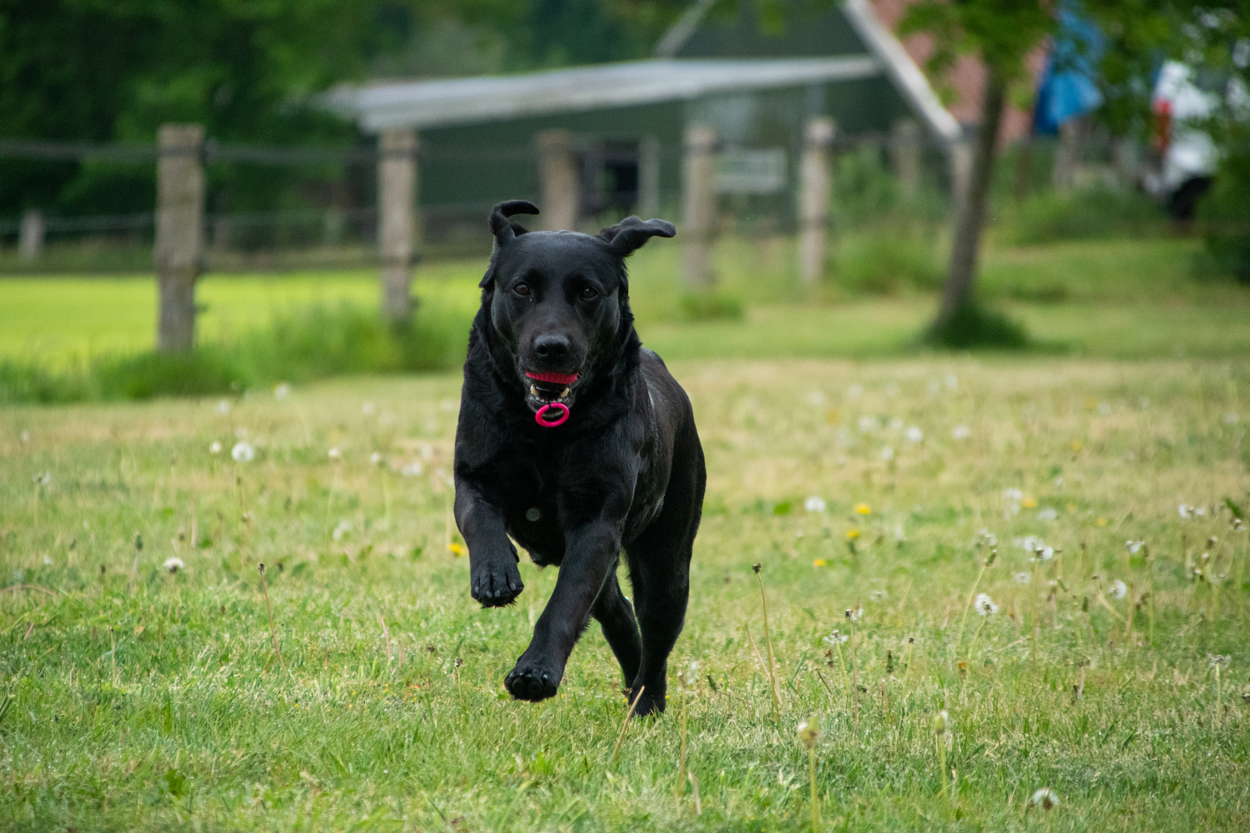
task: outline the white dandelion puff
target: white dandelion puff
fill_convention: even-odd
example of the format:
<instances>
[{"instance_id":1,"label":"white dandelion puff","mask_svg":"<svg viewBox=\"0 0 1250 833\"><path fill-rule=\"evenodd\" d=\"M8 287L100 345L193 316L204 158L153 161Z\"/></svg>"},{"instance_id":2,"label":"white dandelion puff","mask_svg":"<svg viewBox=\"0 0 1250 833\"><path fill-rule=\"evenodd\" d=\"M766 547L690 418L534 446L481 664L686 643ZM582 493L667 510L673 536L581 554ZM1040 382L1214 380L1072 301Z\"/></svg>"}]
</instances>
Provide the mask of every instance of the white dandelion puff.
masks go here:
<instances>
[{"instance_id":1,"label":"white dandelion puff","mask_svg":"<svg viewBox=\"0 0 1250 833\"><path fill-rule=\"evenodd\" d=\"M341 460L343 456L341 450L337 447L332 447L327 451L328 457L331 461L337 461Z\"/></svg>"},{"instance_id":2,"label":"white dandelion puff","mask_svg":"<svg viewBox=\"0 0 1250 833\"><path fill-rule=\"evenodd\" d=\"M210 453L215 455L221 453L223 449L222 443L216 441L210 444L209 449Z\"/></svg>"},{"instance_id":3,"label":"white dandelion puff","mask_svg":"<svg viewBox=\"0 0 1250 833\"><path fill-rule=\"evenodd\" d=\"M1016 572L1013 577L1017 584L1025 585L1031 582L1031 574L1027 572Z\"/></svg>"},{"instance_id":4,"label":"white dandelion puff","mask_svg":"<svg viewBox=\"0 0 1250 833\"><path fill-rule=\"evenodd\" d=\"M959 441L967 440L970 436L970 429L968 425L960 424L953 427L951 433L952 439Z\"/></svg>"},{"instance_id":5,"label":"white dandelion puff","mask_svg":"<svg viewBox=\"0 0 1250 833\"><path fill-rule=\"evenodd\" d=\"M998 606L987 593L981 593L974 599L974 608L979 616L988 616L997 612Z\"/></svg>"},{"instance_id":6,"label":"white dandelion puff","mask_svg":"<svg viewBox=\"0 0 1250 833\"><path fill-rule=\"evenodd\" d=\"M176 573L180 570L185 569L185 564L183 560L177 557L170 557L163 562L163 566L168 572L172 574Z\"/></svg>"},{"instance_id":7,"label":"white dandelion puff","mask_svg":"<svg viewBox=\"0 0 1250 833\"><path fill-rule=\"evenodd\" d=\"M905 432L905 436L908 441L915 443L920 443L923 439L923 430L917 426L909 426Z\"/></svg>"},{"instance_id":8,"label":"white dandelion puff","mask_svg":"<svg viewBox=\"0 0 1250 833\"><path fill-rule=\"evenodd\" d=\"M893 447L887 446L882 448L880 454L882 460L887 462L894 459L895 453Z\"/></svg>"},{"instance_id":9,"label":"white dandelion puff","mask_svg":"<svg viewBox=\"0 0 1250 833\"><path fill-rule=\"evenodd\" d=\"M418 461L414 461L404 465L401 469L401 476L410 477L420 476L425 471L422 463Z\"/></svg>"},{"instance_id":10,"label":"white dandelion puff","mask_svg":"<svg viewBox=\"0 0 1250 833\"><path fill-rule=\"evenodd\" d=\"M217 414L221 414L223 415L229 413L231 406L229 400L222 399L217 402L214 409Z\"/></svg>"},{"instance_id":11,"label":"white dandelion puff","mask_svg":"<svg viewBox=\"0 0 1250 833\"><path fill-rule=\"evenodd\" d=\"M384 459L382 454L378 452L373 452L370 456L370 463L375 466L381 465Z\"/></svg>"},{"instance_id":12,"label":"white dandelion puff","mask_svg":"<svg viewBox=\"0 0 1250 833\"><path fill-rule=\"evenodd\" d=\"M1057 795L1051 788L1040 788L1034 792L1029 801L1030 806L1041 807L1044 811L1048 811L1054 808L1060 803Z\"/></svg>"},{"instance_id":13,"label":"white dandelion puff","mask_svg":"<svg viewBox=\"0 0 1250 833\"><path fill-rule=\"evenodd\" d=\"M1146 541L1142 540L1136 541L1128 540L1126 543L1127 550L1131 555L1135 555L1139 553L1145 545Z\"/></svg>"},{"instance_id":14,"label":"white dandelion puff","mask_svg":"<svg viewBox=\"0 0 1250 833\"><path fill-rule=\"evenodd\" d=\"M804 502L805 511L812 513L825 513L827 506L825 500L818 496L813 495L806 498Z\"/></svg>"},{"instance_id":15,"label":"white dandelion puff","mask_svg":"<svg viewBox=\"0 0 1250 833\"><path fill-rule=\"evenodd\" d=\"M237 462L249 462L253 460L255 455L255 451L252 445L244 441L240 441L234 445L231 451L232 458Z\"/></svg>"},{"instance_id":16,"label":"white dandelion puff","mask_svg":"<svg viewBox=\"0 0 1250 833\"><path fill-rule=\"evenodd\" d=\"M275 386L273 392L275 399L280 401L285 399L291 394L291 384L283 382Z\"/></svg>"},{"instance_id":17,"label":"white dandelion puff","mask_svg":"<svg viewBox=\"0 0 1250 833\"><path fill-rule=\"evenodd\" d=\"M845 634L841 634L836 628L829 635L824 637L822 641L826 645L833 647L848 641L849 636Z\"/></svg>"},{"instance_id":18,"label":"white dandelion puff","mask_svg":"<svg viewBox=\"0 0 1250 833\"><path fill-rule=\"evenodd\" d=\"M863 617L863 610L861 606L854 609L846 609L845 614L846 618L852 621L857 621Z\"/></svg>"},{"instance_id":19,"label":"white dandelion puff","mask_svg":"<svg viewBox=\"0 0 1250 833\"><path fill-rule=\"evenodd\" d=\"M1046 507L1038 512L1038 518L1043 521L1051 521L1057 519L1059 514L1057 509L1050 507Z\"/></svg>"},{"instance_id":20,"label":"white dandelion puff","mask_svg":"<svg viewBox=\"0 0 1250 833\"><path fill-rule=\"evenodd\" d=\"M1111 583L1110 588L1113 598L1117 599L1123 599L1127 594L1127 586L1122 580L1116 579Z\"/></svg>"}]
</instances>

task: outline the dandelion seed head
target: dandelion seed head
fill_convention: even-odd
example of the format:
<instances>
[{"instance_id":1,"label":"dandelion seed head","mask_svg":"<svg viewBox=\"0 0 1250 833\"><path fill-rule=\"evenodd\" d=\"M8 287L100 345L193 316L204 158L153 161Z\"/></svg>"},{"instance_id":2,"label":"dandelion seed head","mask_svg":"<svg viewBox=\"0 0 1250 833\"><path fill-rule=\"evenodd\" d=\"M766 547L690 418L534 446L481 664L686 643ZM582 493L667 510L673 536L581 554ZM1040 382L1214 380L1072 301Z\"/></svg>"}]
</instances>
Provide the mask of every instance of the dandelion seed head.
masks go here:
<instances>
[{"instance_id":1,"label":"dandelion seed head","mask_svg":"<svg viewBox=\"0 0 1250 833\"><path fill-rule=\"evenodd\" d=\"M223 449L222 443L215 441L209 445L209 450L211 454L220 454Z\"/></svg>"},{"instance_id":2,"label":"dandelion seed head","mask_svg":"<svg viewBox=\"0 0 1250 833\"><path fill-rule=\"evenodd\" d=\"M1057 509L1050 507L1045 507L1039 511L1038 518L1043 521L1051 521L1057 519L1059 514Z\"/></svg>"},{"instance_id":3,"label":"dandelion seed head","mask_svg":"<svg viewBox=\"0 0 1250 833\"><path fill-rule=\"evenodd\" d=\"M888 591L882 589L871 591L869 595L871 600L875 602L881 602L888 598Z\"/></svg>"},{"instance_id":4,"label":"dandelion seed head","mask_svg":"<svg viewBox=\"0 0 1250 833\"><path fill-rule=\"evenodd\" d=\"M1213 668L1221 668L1227 666L1230 661L1230 656L1207 653L1208 664Z\"/></svg>"},{"instance_id":5,"label":"dandelion seed head","mask_svg":"<svg viewBox=\"0 0 1250 833\"><path fill-rule=\"evenodd\" d=\"M1144 540L1136 541L1128 540L1126 543L1126 548L1131 555L1135 555L1139 553L1146 543Z\"/></svg>"},{"instance_id":6,"label":"dandelion seed head","mask_svg":"<svg viewBox=\"0 0 1250 833\"><path fill-rule=\"evenodd\" d=\"M231 406L229 400L225 399L222 399L217 402L214 409L217 414L221 414L223 415L229 413Z\"/></svg>"},{"instance_id":7,"label":"dandelion seed head","mask_svg":"<svg viewBox=\"0 0 1250 833\"><path fill-rule=\"evenodd\" d=\"M1116 579L1111 583L1110 588L1112 594L1115 599L1123 599L1127 594L1127 586L1122 580Z\"/></svg>"},{"instance_id":8,"label":"dandelion seed head","mask_svg":"<svg viewBox=\"0 0 1250 833\"><path fill-rule=\"evenodd\" d=\"M401 475L407 477L413 477L421 475L424 471L424 468L422 463L418 461L414 461L404 465L401 469Z\"/></svg>"},{"instance_id":9,"label":"dandelion seed head","mask_svg":"<svg viewBox=\"0 0 1250 833\"><path fill-rule=\"evenodd\" d=\"M923 439L923 431L917 426L909 426L904 433L907 440L914 443L920 443Z\"/></svg>"},{"instance_id":10,"label":"dandelion seed head","mask_svg":"<svg viewBox=\"0 0 1250 833\"><path fill-rule=\"evenodd\" d=\"M991 547L997 546L998 541L997 537L986 528L982 528L978 533L978 543Z\"/></svg>"},{"instance_id":11,"label":"dandelion seed head","mask_svg":"<svg viewBox=\"0 0 1250 833\"><path fill-rule=\"evenodd\" d=\"M173 574L185 568L185 564L183 560L177 557L170 557L163 562L163 566L169 573Z\"/></svg>"},{"instance_id":12,"label":"dandelion seed head","mask_svg":"<svg viewBox=\"0 0 1250 833\"><path fill-rule=\"evenodd\" d=\"M1031 582L1031 574L1027 572L1016 572L1013 577L1017 584L1025 585Z\"/></svg>"},{"instance_id":13,"label":"dandelion seed head","mask_svg":"<svg viewBox=\"0 0 1250 833\"><path fill-rule=\"evenodd\" d=\"M29 430L22 430L19 435L20 440L23 444L31 442L30 441L31 436Z\"/></svg>"},{"instance_id":14,"label":"dandelion seed head","mask_svg":"<svg viewBox=\"0 0 1250 833\"><path fill-rule=\"evenodd\" d=\"M806 749L812 749L819 735L820 729L818 719L814 717L809 720L800 721L797 727L797 734L800 741Z\"/></svg>"},{"instance_id":15,"label":"dandelion seed head","mask_svg":"<svg viewBox=\"0 0 1250 833\"><path fill-rule=\"evenodd\" d=\"M378 452L373 452L370 456L370 463L375 466L381 465L384 459L382 454Z\"/></svg>"},{"instance_id":16,"label":"dandelion seed head","mask_svg":"<svg viewBox=\"0 0 1250 833\"><path fill-rule=\"evenodd\" d=\"M960 424L953 427L951 433L952 439L959 441L967 440L970 436L970 429L968 425Z\"/></svg>"},{"instance_id":17,"label":"dandelion seed head","mask_svg":"<svg viewBox=\"0 0 1250 833\"><path fill-rule=\"evenodd\" d=\"M828 646L833 647L846 642L849 638L847 634L842 634L835 628L829 635L824 637L821 641Z\"/></svg>"},{"instance_id":18,"label":"dandelion seed head","mask_svg":"<svg viewBox=\"0 0 1250 833\"><path fill-rule=\"evenodd\" d=\"M987 593L979 593L974 601L974 608L979 616L988 616L997 612L998 606Z\"/></svg>"},{"instance_id":19,"label":"dandelion seed head","mask_svg":"<svg viewBox=\"0 0 1250 833\"><path fill-rule=\"evenodd\" d=\"M278 384L274 387L273 392L275 399L280 401L285 399L291 394L291 384L284 382Z\"/></svg>"},{"instance_id":20,"label":"dandelion seed head","mask_svg":"<svg viewBox=\"0 0 1250 833\"><path fill-rule=\"evenodd\" d=\"M332 447L327 451L328 457L331 461L338 461L342 459L342 451L337 447Z\"/></svg>"},{"instance_id":21,"label":"dandelion seed head","mask_svg":"<svg viewBox=\"0 0 1250 833\"><path fill-rule=\"evenodd\" d=\"M240 441L234 445L231 451L232 458L237 462L243 463L253 461L255 454L253 446L245 441Z\"/></svg>"},{"instance_id":22,"label":"dandelion seed head","mask_svg":"<svg viewBox=\"0 0 1250 833\"><path fill-rule=\"evenodd\" d=\"M852 622L861 619L863 615L863 610L861 606L853 609L847 609L845 612L845 617Z\"/></svg>"},{"instance_id":23,"label":"dandelion seed head","mask_svg":"<svg viewBox=\"0 0 1250 833\"><path fill-rule=\"evenodd\" d=\"M876 421L870 417L866 416L862 416L858 421L859 430L863 433L869 433L873 431L876 426Z\"/></svg>"},{"instance_id":24,"label":"dandelion seed head","mask_svg":"<svg viewBox=\"0 0 1250 833\"><path fill-rule=\"evenodd\" d=\"M888 462L894 459L895 453L894 448L890 446L886 446L881 449L880 456L882 460Z\"/></svg>"},{"instance_id":25,"label":"dandelion seed head","mask_svg":"<svg viewBox=\"0 0 1250 833\"><path fill-rule=\"evenodd\" d=\"M827 506L825 500L818 496L813 495L806 498L804 502L805 511L812 513L825 513Z\"/></svg>"},{"instance_id":26,"label":"dandelion seed head","mask_svg":"<svg viewBox=\"0 0 1250 833\"><path fill-rule=\"evenodd\" d=\"M1034 806L1041 807L1044 811L1048 811L1054 808L1060 803L1057 795L1051 788L1040 788L1034 792L1029 801L1029 806Z\"/></svg>"}]
</instances>

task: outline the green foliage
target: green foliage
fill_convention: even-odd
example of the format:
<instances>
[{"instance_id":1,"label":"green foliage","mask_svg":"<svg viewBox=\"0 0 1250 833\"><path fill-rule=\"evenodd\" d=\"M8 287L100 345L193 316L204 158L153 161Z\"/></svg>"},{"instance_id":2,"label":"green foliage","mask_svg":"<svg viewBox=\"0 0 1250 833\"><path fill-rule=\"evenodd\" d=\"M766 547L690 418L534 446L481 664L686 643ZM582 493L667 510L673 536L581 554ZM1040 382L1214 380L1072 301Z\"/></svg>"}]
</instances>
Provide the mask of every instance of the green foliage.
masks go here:
<instances>
[{"instance_id":1,"label":"green foliage","mask_svg":"<svg viewBox=\"0 0 1250 833\"><path fill-rule=\"evenodd\" d=\"M906 291L932 291L940 287L946 274L931 236L904 228L892 228L887 225L879 225L837 239L829 271L835 286L852 292L882 295L891 295Z\"/></svg>"},{"instance_id":2,"label":"green foliage","mask_svg":"<svg viewBox=\"0 0 1250 833\"><path fill-rule=\"evenodd\" d=\"M1051 5L1033 0L965 0L961 2L943 2L939 0L919 0L909 5L899 25L899 34L927 33L933 37L934 49L927 66L935 76L942 76L952 68L958 54L976 55L1000 78L1008 84L1027 77L1026 58L1056 26L1056 20Z\"/></svg>"},{"instance_id":3,"label":"green foliage","mask_svg":"<svg viewBox=\"0 0 1250 833\"><path fill-rule=\"evenodd\" d=\"M428 315L418 311L412 325L396 327L381 323L375 311L346 303L336 306L313 306L276 315L270 326L248 332L232 342L205 345L189 353L161 353L149 351L133 355L103 357L84 364L55 370L37 362L0 362L0 404L97 400L138 400L169 396L199 396L228 393L252 386L285 381L305 381L343 374L416 372L448 369L463 360L468 322L453 312L432 308Z\"/></svg>"},{"instance_id":4,"label":"green foliage","mask_svg":"<svg viewBox=\"0 0 1250 833\"><path fill-rule=\"evenodd\" d=\"M1240 139L1222 161L1212 190L1199 204L1198 209L1201 231L1206 244L1208 266L1218 272L1232 276L1241 283L1250 285L1250 148L1245 143L1250 137L1250 127L1244 127L1238 131Z\"/></svg>"},{"instance_id":5,"label":"green foliage","mask_svg":"<svg viewBox=\"0 0 1250 833\"><path fill-rule=\"evenodd\" d=\"M1167 224L1158 205L1140 193L1126 188L1095 184L1089 187L1064 190L1047 189L1033 194L1020 205L1010 204L1001 211L1003 218L995 227L1016 245L1037 245L1058 241L1133 236L1162 231Z\"/></svg>"},{"instance_id":6,"label":"green foliage","mask_svg":"<svg viewBox=\"0 0 1250 833\"><path fill-rule=\"evenodd\" d=\"M980 303L973 302L963 306L945 320L935 323L926 335L927 342L935 346L958 350L989 349L1022 349L1028 345L1029 339L1023 326L1003 313L983 307Z\"/></svg>"},{"instance_id":7,"label":"green foliage","mask_svg":"<svg viewBox=\"0 0 1250 833\"><path fill-rule=\"evenodd\" d=\"M713 290L704 292L685 292L680 299L680 306L683 319L689 321L705 321L716 320L739 321L744 317L744 306L742 300L737 296L726 292Z\"/></svg>"}]
</instances>

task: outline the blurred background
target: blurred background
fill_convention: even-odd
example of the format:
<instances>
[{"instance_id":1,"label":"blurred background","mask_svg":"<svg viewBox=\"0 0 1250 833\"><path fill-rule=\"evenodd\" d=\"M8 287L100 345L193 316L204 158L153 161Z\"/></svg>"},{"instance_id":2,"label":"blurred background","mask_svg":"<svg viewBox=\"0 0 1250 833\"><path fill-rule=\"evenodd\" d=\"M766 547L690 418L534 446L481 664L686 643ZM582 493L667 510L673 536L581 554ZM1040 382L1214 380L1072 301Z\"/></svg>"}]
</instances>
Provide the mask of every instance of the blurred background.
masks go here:
<instances>
[{"instance_id":1,"label":"blurred background","mask_svg":"<svg viewBox=\"0 0 1250 833\"><path fill-rule=\"evenodd\" d=\"M920 0L533 0L228 2L11 0L0 8L0 402L208 393L340 373L446 369L458 364L490 245L485 216L499 199L530 198L544 209L531 226L594 231L632 213L675 220L680 234L637 255L632 299L647 343L675 356L884 356L926 349L1011 349L1125 357L1245 355L1250 294L1250 11L1241 3L1150 3L1110 0L1031 5Z\"/></svg>"}]
</instances>

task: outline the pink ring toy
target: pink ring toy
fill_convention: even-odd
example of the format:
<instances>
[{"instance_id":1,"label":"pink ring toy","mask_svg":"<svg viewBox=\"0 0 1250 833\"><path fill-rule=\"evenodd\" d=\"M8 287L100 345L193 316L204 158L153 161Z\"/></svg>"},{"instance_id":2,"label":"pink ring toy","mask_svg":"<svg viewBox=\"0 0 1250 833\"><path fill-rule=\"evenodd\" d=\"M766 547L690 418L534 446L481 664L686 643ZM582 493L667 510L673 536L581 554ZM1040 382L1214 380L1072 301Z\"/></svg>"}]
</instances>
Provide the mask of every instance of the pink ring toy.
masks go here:
<instances>
[{"instance_id":1,"label":"pink ring toy","mask_svg":"<svg viewBox=\"0 0 1250 833\"><path fill-rule=\"evenodd\" d=\"M535 414L535 420L537 424L543 427L557 427L563 424L568 420L570 413L569 409L565 404L558 402L543 405ZM558 418L550 421L543 417L548 411L553 409L560 411Z\"/></svg>"}]
</instances>

